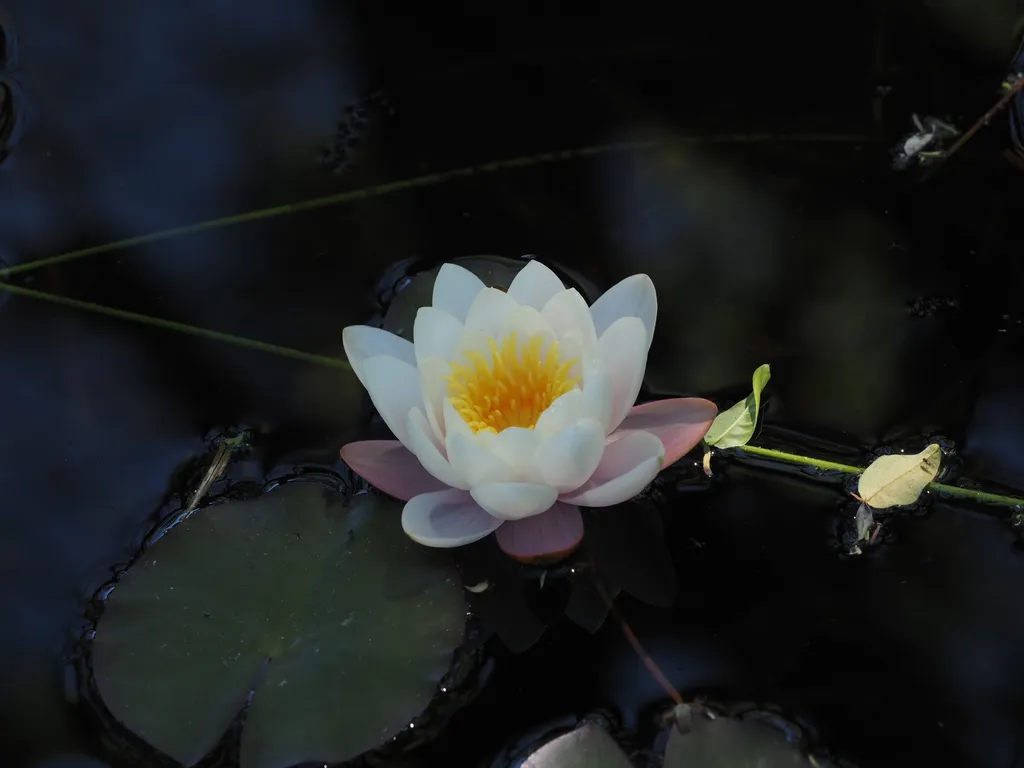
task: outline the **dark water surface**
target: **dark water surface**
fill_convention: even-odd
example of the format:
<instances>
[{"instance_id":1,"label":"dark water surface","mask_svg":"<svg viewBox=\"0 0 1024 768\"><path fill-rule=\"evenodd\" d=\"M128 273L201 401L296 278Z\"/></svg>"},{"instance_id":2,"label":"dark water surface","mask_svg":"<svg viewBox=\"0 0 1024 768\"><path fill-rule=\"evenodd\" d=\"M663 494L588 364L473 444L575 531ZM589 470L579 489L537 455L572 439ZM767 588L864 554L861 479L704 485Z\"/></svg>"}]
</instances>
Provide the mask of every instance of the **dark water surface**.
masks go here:
<instances>
[{"instance_id":1,"label":"dark water surface","mask_svg":"<svg viewBox=\"0 0 1024 768\"><path fill-rule=\"evenodd\" d=\"M148 232L346 190L548 152L635 141L649 145L494 170L333 206L92 256L10 278L19 285L339 358L342 328L377 312L375 289L388 266L413 256L428 264L469 254L539 255L606 287L629 273L648 272L658 288L661 310L647 378L653 392L706 395L726 406L745 395L755 366L772 363L762 444L864 465L882 444L918 449L933 435L956 447L956 469L991 490L1024 489L1024 175L1000 159L1006 127L998 120L930 178L891 169L889 149L912 129L909 112L947 116L965 128L997 98L1015 10L1008 1L972 22L912 3L703 9L618 7L599 20L480 12L459 20L421 13L399 20L333 2L132 3L6 0L17 34L27 129L0 168L0 259L10 265ZM836 522L854 513L840 483L725 461L714 483L699 493L670 493L666 538L680 581L675 609L667 613L622 598L624 613L677 688L723 701L771 703L814 724L820 743L857 765L1024 766L1024 558L1012 528L990 508L937 502L891 523L892 540L859 559L838 556ZM5 440L0 443L0 617L0 748L5 766L35 766L63 754L108 760L67 696L76 689L63 664L91 593L136 551L182 466L204 451L210 431L245 424L261 430L277 453L335 450L361 430L362 391L348 372L0 293L0 355ZM412 765L484 765L512 741L559 718L609 708L627 729L642 726L665 697L611 621L594 636L563 622L523 656L500 656L489 686Z\"/></svg>"}]
</instances>

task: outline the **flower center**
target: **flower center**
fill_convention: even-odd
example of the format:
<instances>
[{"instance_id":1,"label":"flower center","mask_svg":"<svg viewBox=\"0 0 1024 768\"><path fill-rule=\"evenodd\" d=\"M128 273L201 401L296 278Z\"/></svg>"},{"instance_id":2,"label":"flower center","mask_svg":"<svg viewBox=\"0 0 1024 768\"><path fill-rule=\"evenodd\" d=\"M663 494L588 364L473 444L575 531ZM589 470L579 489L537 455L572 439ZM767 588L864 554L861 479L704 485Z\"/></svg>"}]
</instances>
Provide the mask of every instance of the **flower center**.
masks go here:
<instances>
[{"instance_id":1,"label":"flower center","mask_svg":"<svg viewBox=\"0 0 1024 768\"><path fill-rule=\"evenodd\" d=\"M570 378L569 372L577 360L560 360L558 341L553 342L542 357L543 337L532 334L520 348L514 331L502 341L500 347L494 339L488 339L491 355L490 361L477 351L466 352L470 365L451 363L452 373L447 377L449 397L454 408L475 433L485 431L496 433L510 427L534 428L539 418L555 399L573 389L580 377Z\"/></svg>"}]
</instances>

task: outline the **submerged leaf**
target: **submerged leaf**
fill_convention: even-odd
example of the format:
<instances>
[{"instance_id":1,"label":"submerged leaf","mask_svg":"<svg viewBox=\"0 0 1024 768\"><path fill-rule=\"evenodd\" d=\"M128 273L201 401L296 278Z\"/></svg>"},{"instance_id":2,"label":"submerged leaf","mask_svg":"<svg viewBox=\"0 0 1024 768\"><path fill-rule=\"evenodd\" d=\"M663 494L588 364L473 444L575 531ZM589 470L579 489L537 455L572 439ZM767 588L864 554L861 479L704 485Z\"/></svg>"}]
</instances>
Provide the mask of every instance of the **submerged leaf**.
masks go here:
<instances>
[{"instance_id":1,"label":"submerged leaf","mask_svg":"<svg viewBox=\"0 0 1024 768\"><path fill-rule=\"evenodd\" d=\"M457 574L448 560L408 540L401 528L396 503L366 495L346 511L337 495L314 483L290 483L252 501L207 507L166 533L124 575L106 602L93 645L93 670L102 700L117 719L151 745L190 767L215 745L254 691L241 738L241 768L282 768L306 761L344 761L375 747L404 729L429 703L464 633L465 601ZM416 589L395 587L410 567L417 575Z\"/></svg>"},{"instance_id":2,"label":"submerged leaf","mask_svg":"<svg viewBox=\"0 0 1024 768\"><path fill-rule=\"evenodd\" d=\"M857 509L855 517L855 524L857 539L858 542L867 540L872 528L874 525L874 518L873 513L870 507L862 503Z\"/></svg>"},{"instance_id":3,"label":"submerged leaf","mask_svg":"<svg viewBox=\"0 0 1024 768\"><path fill-rule=\"evenodd\" d=\"M770 378L770 364L763 364L756 369L752 378L752 393L743 400L717 416L704 438L705 443L722 449L743 446L751 439L755 430L760 407L760 395Z\"/></svg>"},{"instance_id":4,"label":"submerged leaf","mask_svg":"<svg viewBox=\"0 0 1024 768\"><path fill-rule=\"evenodd\" d=\"M634 768L627 756L614 740L600 727L591 723L586 723L580 727L549 742L536 751L522 764L522 768Z\"/></svg>"},{"instance_id":5,"label":"submerged leaf","mask_svg":"<svg viewBox=\"0 0 1024 768\"><path fill-rule=\"evenodd\" d=\"M858 483L858 496L861 501L876 509L913 504L928 484L933 481L940 469L942 451L938 444L931 444L918 454L912 455L896 454L881 456L871 463L861 476Z\"/></svg>"}]
</instances>

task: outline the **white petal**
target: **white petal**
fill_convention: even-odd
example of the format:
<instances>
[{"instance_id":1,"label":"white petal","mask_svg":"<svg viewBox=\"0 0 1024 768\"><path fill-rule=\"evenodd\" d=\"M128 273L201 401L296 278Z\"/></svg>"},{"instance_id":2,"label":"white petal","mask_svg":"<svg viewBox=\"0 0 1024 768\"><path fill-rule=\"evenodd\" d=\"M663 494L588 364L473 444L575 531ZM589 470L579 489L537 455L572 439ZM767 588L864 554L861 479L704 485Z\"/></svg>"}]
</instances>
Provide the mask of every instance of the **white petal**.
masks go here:
<instances>
[{"instance_id":1,"label":"white petal","mask_svg":"<svg viewBox=\"0 0 1024 768\"><path fill-rule=\"evenodd\" d=\"M591 308L596 332L599 338L614 322L623 317L638 317L643 323L647 332L647 347L649 347L654 334L657 315L657 297L655 288L650 278L644 274L637 274L627 278L619 282L597 300Z\"/></svg>"},{"instance_id":2,"label":"white petal","mask_svg":"<svg viewBox=\"0 0 1024 768\"><path fill-rule=\"evenodd\" d=\"M604 332L598 343L598 353L602 364L610 377L612 392L612 402L609 432L617 428L635 403L641 387L647 362L646 330L641 320L635 317L623 317L616 321Z\"/></svg>"},{"instance_id":3,"label":"white petal","mask_svg":"<svg viewBox=\"0 0 1024 768\"><path fill-rule=\"evenodd\" d=\"M508 294L521 304L541 310L549 299L558 292L562 292L565 288L561 281L553 271L538 261L534 260L528 263L515 277L509 287Z\"/></svg>"},{"instance_id":4,"label":"white petal","mask_svg":"<svg viewBox=\"0 0 1024 768\"><path fill-rule=\"evenodd\" d=\"M597 419L606 435L612 431L611 424L613 396L611 379L600 360L596 358L583 366L583 381L580 414Z\"/></svg>"},{"instance_id":5,"label":"white petal","mask_svg":"<svg viewBox=\"0 0 1024 768\"><path fill-rule=\"evenodd\" d=\"M443 441L445 434L443 404L447 396L447 382L445 378L451 373L450 364L439 357L428 357L418 361L418 368L421 391L428 421L434 433L439 440Z\"/></svg>"},{"instance_id":6,"label":"white petal","mask_svg":"<svg viewBox=\"0 0 1024 768\"><path fill-rule=\"evenodd\" d=\"M444 398L442 405L443 422L446 440L454 434L460 434L471 440L475 439L475 435L472 430L462 417L457 412L452 404L450 399ZM450 452L448 447L446 442L446 450Z\"/></svg>"},{"instance_id":7,"label":"white petal","mask_svg":"<svg viewBox=\"0 0 1024 768\"><path fill-rule=\"evenodd\" d=\"M545 484L553 486L561 493L575 490L590 478L598 466L605 448L605 436L603 428L597 420L590 418L585 418L562 430L541 446L536 458Z\"/></svg>"},{"instance_id":8,"label":"white petal","mask_svg":"<svg viewBox=\"0 0 1024 768\"><path fill-rule=\"evenodd\" d=\"M535 430L516 427L511 427L503 430L487 442L487 447L500 459L515 471L517 480L525 482L536 483L542 482L542 476L536 460L537 453L542 443L542 437Z\"/></svg>"},{"instance_id":9,"label":"white petal","mask_svg":"<svg viewBox=\"0 0 1024 768\"><path fill-rule=\"evenodd\" d=\"M447 455L450 463L472 488L480 484L509 482L516 480L516 472L487 448L482 441L474 437L470 438L459 432L449 431L446 440Z\"/></svg>"},{"instance_id":10,"label":"white petal","mask_svg":"<svg viewBox=\"0 0 1024 768\"><path fill-rule=\"evenodd\" d=\"M486 361L490 362L492 357L488 336L479 330L475 330L465 329L457 345L453 361L466 365L473 365L466 355L467 352L475 352L483 356Z\"/></svg>"},{"instance_id":11,"label":"white petal","mask_svg":"<svg viewBox=\"0 0 1024 768\"><path fill-rule=\"evenodd\" d=\"M572 336L586 357L592 354L598 338L591 313L585 299L574 288L560 292L552 297L544 307L541 313L551 326L557 339Z\"/></svg>"},{"instance_id":12,"label":"white petal","mask_svg":"<svg viewBox=\"0 0 1024 768\"><path fill-rule=\"evenodd\" d=\"M508 324L509 317L519 306L518 302L503 291L493 288L485 288L476 295L469 309L465 322L466 331L477 331L490 338L499 339L503 336Z\"/></svg>"},{"instance_id":13,"label":"white petal","mask_svg":"<svg viewBox=\"0 0 1024 768\"><path fill-rule=\"evenodd\" d=\"M502 525L503 521L487 514L466 491L452 490L422 494L413 498L406 503L402 515L402 526L407 535L418 543L433 547L456 547L471 543L485 537Z\"/></svg>"},{"instance_id":14,"label":"white petal","mask_svg":"<svg viewBox=\"0 0 1024 768\"><path fill-rule=\"evenodd\" d=\"M409 363L415 364L414 348L411 342L385 330L362 325L344 327L343 334L343 346L347 357L358 379L366 388L366 384L362 371L362 364L367 358L378 356L390 356Z\"/></svg>"},{"instance_id":15,"label":"white petal","mask_svg":"<svg viewBox=\"0 0 1024 768\"><path fill-rule=\"evenodd\" d=\"M433 307L422 307L417 310L413 333L415 357L418 365L423 359L430 357L439 357L445 360L452 360L458 343L463 333L463 324L449 313Z\"/></svg>"},{"instance_id":16,"label":"white petal","mask_svg":"<svg viewBox=\"0 0 1024 768\"><path fill-rule=\"evenodd\" d=\"M499 518L509 520L517 520L539 514L549 509L557 499L557 491L552 487L543 485L517 482L494 482L474 486L470 492L474 500L488 513Z\"/></svg>"},{"instance_id":17,"label":"white petal","mask_svg":"<svg viewBox=\"0 0 1024 768\"><path fill-rule=\"evenodd\" d=\"M441 267L434 283L432 298L432 306L447 312L461 322L465 321L469 308L479 292L485 288L484 284L477 276L460 266L446 262Z\"/></svg>"},{"instance_id":18,"label":"white petal","mask_svg":"<svg viewBox=\"0 0 1024 768\"><path fill-rule=\"evenodd\" d=\"M544 439L548 439L566 427L576 422L583 415L592 415L583 413L583 394L580 389L575 388L555 399L552 403L540 416L534 429Z\"/></svg>"},{"instance_id":19,"label":"white petal","mask_svg":"<svg viewBox=\"0 0 1024 768\"><path fill-rule=\"evenodd\" d=\"M592 507L605 507L626 501L639 493L655 478L664 461L665 448L657 437L649 433L637 431L628 433L606 445L601 461L590 480L574 492L562 495L560 501Z\"/></svg>"},{"instance_id":20,"label":"white petal","mask_svg":"<svg viewBox=\"0 0 1024 768\"><path fill-rule=\"evenodd\" d=\"M529 337L537 335L544 337L546 342L542 345L542 352L546 350L555 337L552 327L537 309L527 306L519 306L507 318L505 327L500 334L501 338L511 332L515 332L520 343L525 342Z\"/></svg>"},{"instance_id":21,"label":"white petal","mask_svg":"<svg viewBox=\"0 0 1024 768\"><path fill-rule=\"evenodd\" d=\"M467 490L470 486L453 467L444 455L427 419L419 408L413 408L409 413L407 419L407 427L410 443L409 447L426 470L433 476L444 483L458 489Z\"/></svg>"},{"instance_id":22,"label":"white petal","mask_svg":"<svg viewBox=\"0 0 1024 768\"><path fill-rule=\"evenodd\" d=\"M423 400L415 367L409 363L387 356L380 356L367 359L362 364L364 383L374 405L384 421L398 439L406 447L413 451L407 429L407 415L412 408L419 407Z\"/></svg>"}]
</instances>

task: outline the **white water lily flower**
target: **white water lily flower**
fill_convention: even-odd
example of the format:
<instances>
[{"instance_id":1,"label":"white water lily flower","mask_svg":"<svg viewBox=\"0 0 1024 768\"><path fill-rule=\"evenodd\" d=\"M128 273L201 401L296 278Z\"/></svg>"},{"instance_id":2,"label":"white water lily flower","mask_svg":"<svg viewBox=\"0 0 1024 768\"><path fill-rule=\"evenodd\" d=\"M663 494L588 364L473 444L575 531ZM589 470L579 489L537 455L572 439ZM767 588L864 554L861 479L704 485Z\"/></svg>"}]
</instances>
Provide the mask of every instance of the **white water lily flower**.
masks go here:
<instances>
[{"instance_id":1,"label":"white water lily flower","mask_svg":"<svg viewBox=\"0 0 1024 768\"><path fill-rule=\"evenodd\" d=\"M550 269L532 260L516 275L507 292L487 287L467 269L449 263L442 266L434 284L432 305L417 310L412 343L386 331L364 325L344 328L344 347L352 368L397 441L363 441L344 446L342 459L377 488L407 502L401 519L405 532L414 540L427 546L454 547L476 541L495 531L502 549L522 560L571 551L582 538L583 526L578 506L607 507L632 498L651 482L660 469L695 447L718 413L713 403L699 398L679 398L633 407L643 379L658 312L655 286L645 274L625 278L590 306L576 289L567 289Z\"/></svg>"}]
</instances>

